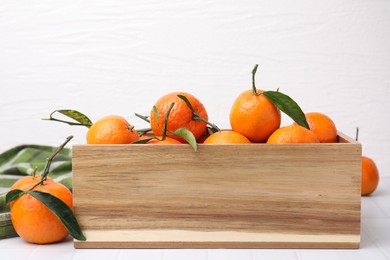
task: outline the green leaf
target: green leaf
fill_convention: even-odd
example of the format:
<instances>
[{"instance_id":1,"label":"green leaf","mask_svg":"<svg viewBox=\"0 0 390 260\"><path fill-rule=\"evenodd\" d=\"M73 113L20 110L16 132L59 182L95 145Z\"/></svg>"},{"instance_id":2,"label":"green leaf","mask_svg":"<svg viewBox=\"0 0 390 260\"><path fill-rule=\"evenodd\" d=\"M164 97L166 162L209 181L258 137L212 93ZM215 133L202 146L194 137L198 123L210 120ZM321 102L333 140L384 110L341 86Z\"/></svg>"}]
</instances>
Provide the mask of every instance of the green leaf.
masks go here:
<instances>
[{"instance_id":1,"label":"green leaf","mask_svg":"<svg viewBox=\"0 0 390 260\"><path fill-rule=\"evenodd\" d=\"M9 191L6 195L6 205L9 205L9 203L15 200L24 194L25 194L25 191L18 189L13 190Z\"/></svg>"},{"instance_id":2,"label":"green leaf","mask_svg":"<svg viewBox=\"0 0 390 260\"><path fill-rule=\"evenodd\" d=\"M92 124L92 122L87 116L80 112L75 110L58 110L56 111L71 118L77 122L79 122L79 123L87 126L91 126Z\"/></svg>"},{"instance_id":3,"label":"green leaf","mask_svg":"<svg viewBox=\"0 0 390 260\"><path fill-rule=\"evenodd\" d=\"M164 118L164 123L162 135L162 140L165 140L167 133L168 121L170 113L175 103L176 102L172 102Z\"/></svg>"},{"instance_id":4,"label":"green leaf","mask_svg":"<svg viewBox=\"0 0 390 260\"><path fill-rule=\"evenodd\" d=\"M28 190L27 193L43 203L46 206L57 216L67 229L70 235L74 238L81 241L85 241L86 239L82 232L77 220L72 211L63 201L52 195L48 193L35 190Z\"/></svg>"},{"instance_id":5,"label":"green leaf","mask_svg":"<svg viewBox=\"0 0 390 260\"><path fill-rule=\"evenodd\" d=\"M188 99L183 95L178 94L180 95L176 95L183 100L190 109L192 111L193 115L192 119L201 121L212 127L216 131L220 131L220 129L214 124L209 122L198 114L194 109Z\"/></svg>"},{"instance_id":6,"label":"green leaf","mask_svg":"<svg viewBox=\"0 0 390 260\"><path fill-rule=\"evenodd\" d=\"M136 116L141 119L149 123L150 123L149 116L144 116L137 113L135 113L135 117Z\"/></svg>"},{"instance_id":7,"label":"green leaf","mask_svg":"<svg viewBox=\"0 0 390 260\"><path fill-rule=\"evenodd\" d=\"M153 109L156 119L157 122L159 119L159 112L156 106L153 106Z\"/></svg>"},{"instance_id":8,"label":"green leaf","mask_svg":"<svg viewBox=\"0 0 390 260\"><path fill-rule=\"evenodd\" d=\"M310 130L310 128L307 122L305 115L299 106L293 99L286 95L280 92L276 91L265 91L261 93L267 97L270 101L282 111L286 114L298 124Z\"/></svg>"},{"instance_id":9,"label":"green leaf","mask_svg":"<svg viewBox=\"0 0 390 260\"><path fill-rule=\"evenodd\" d=\"M136 131L137 131L139 136L141 136L147 133L153 129L149 128L144 128L142 129L136 129Z\"/></svg>"},{"instance_id":10,"label":"green leaf","mask_svg":"<svg viewBox=\"0 0 390 260\"><path fill-rule=\"evenodd\" d=\"M180 95L176 95L183 100L193 113L195 112L195 111L188 99L183 95L182 95L178 94Z\"/></svg>"},{"instance_id":11,"label":"green leaf","mask_svg":"<svg viewBox=\"0 0 390 260\"><path fill-rule=\"evenodd\" d=\"M92 122L87 116L82 113L78 111L74 110L62 109L64 110L56 110L51 113L49 119L43 119L46 120L50 120L65 123L71 125L79 125L88 127L88 128L92 126ZM66 116L76 121L76 122L67 121L58 119L58 118L53 117L53 114L57 113L57 112Z\"/></svg>"},{"instance_id":12,"label":"green leaf","mask_svg":"<svg viewBox=\"0 0 390 260\"><path fill-rule=\"evenodd\" d=\"M196 152L198 148L198 143L197 145L196 139L192 132L185 128L179 128L173 132L173 135L182 137L184 139L189 143L194 150Z\"/></svg>"}]
</instances>

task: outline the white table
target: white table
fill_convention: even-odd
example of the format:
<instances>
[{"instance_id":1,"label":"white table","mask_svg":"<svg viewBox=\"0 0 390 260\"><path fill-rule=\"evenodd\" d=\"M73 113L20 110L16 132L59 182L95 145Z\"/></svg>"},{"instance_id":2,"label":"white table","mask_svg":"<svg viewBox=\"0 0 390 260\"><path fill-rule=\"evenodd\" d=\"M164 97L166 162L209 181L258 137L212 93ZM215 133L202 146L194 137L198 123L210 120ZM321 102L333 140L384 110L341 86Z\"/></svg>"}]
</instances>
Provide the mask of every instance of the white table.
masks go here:
<instances>
[{"instance_id":1,"label":"white table","mask_svg":"<svg viewBox=\"0 0 390 260\"><path fill-rule=\"evenodd\" d=\"M361 241L361 248L352 250L335 249L337 250L303 249L299 250L295 249L253 249L249 250L225 249L119 249L74 249L71 237L60 243L48 245L39 245L29 244L18 238L13 238L0 240L0 253L1 259L9 259L16 260L21 259L36 260L53 259L57 260L66 259L132 259L136 260L147 259L156 259L163 260L172 259L189 260L194 259L201 260L232 259L249 260L261 259L286 260L291 259L298 260L315 259L317 260L326 259L381 260L385 259L390 260L390 176L382 177L377 191L371 197L362 197Z\"/></svg>"}]
</instances>

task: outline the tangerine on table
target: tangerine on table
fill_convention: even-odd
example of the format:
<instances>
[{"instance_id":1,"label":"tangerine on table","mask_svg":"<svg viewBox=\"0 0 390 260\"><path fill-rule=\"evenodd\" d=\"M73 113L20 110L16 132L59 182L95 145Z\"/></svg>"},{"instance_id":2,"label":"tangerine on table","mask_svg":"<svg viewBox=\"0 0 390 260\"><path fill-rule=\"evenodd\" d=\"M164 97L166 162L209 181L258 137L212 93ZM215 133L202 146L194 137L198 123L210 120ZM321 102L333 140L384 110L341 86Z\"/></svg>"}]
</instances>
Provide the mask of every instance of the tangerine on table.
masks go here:
<instances>
[{"instance_id":1,"label":"tangerine on table","mask_svg":"<svg viewBox=\"0 0 390 260\"><path fill-rule=\"evenodd\" d=\"M317 136L311 131L310 130L303 127L302 126L293 124L288 126L282 127L278 129L268 138L267 143L268 144L273 144L294 143L317 143L319 142Z\"/></svg>"},{"instance_id":2,"label":"tangerine on table","mask_svg":"<svg viewBox=\"0 0 390 260\"><path fill-rule=\"evenodd\" d=\"M209 137L205 139L204 144L244 144L251 143L248 138L241 134L233 131L220 131L210 135Z\"/></svg>"},{"instance_id":3,"label":"tangerine on table","mask_svg":"<svg viewBox=\"0 0 390 260\"><path fill-rule=\"evenodd\" d=\"M361 186L361 196L365 196L369 195L375 191L378 185L379 181L379 173L375 163L371 158L364 156L362 156L362 165Z\"/></svg>"},{"instance_id":4,"label":"tangerine on table","mask_svg":"<svg viewBox=\"0 0 390 260\"><path fill-rule=\"evenodd\" d=\"M10 203L10 210L12 223L18 235L26 241L31 243L44 244L58 242L64 239L68 235L68 231L56 215L55 215L41 202L28 194L25 194ZM49 178L43 184L37 186L32 190L36 190L49 193L63 201L69 208L73 209L72 194L68 188L62 184L54 181ZM40 176L25 176L16 182L11 188L11 190L18 189L25 191L31 188L40 181Z\"/></svg>"},{"instance_id":5,"label":"tangerine on table","mask_svg":"<svg viewBox=\"0 0 390 260\"><path fill-rule=\"evenodd\" d=\"M310 130L314 132L321 143L332 143L337 141L337 130L335 125L331 118L330 118L326 115L322 113L316 112L310 112L305 114L307 122L310 128Z\"/></svg>"},{"instance_id":6,"label":"tangerine on table","mask_svg":"<svg viewBox=\"0 0 390 260\"><path fill-rule=\"evenodd\" d=\"M192 95L188 93L180 92L173 92L163 96L156 102L155 106L159 114L157 118L153 108L150 113L150 121L151 127L155 135L162 136L164 121L165 116L169 109L172 103L174 102L174 105L170 112L169 117L167 123L167 129L168 133L173 132L179 128L185 128L192 132L195 138L198 139L205 132L207 123L193 118L193 113L184 101L177 95L182 95L186 97L197 114L207 121L208 119L208 115L203 105L197 98ZM173 136L171 137L182 142L185 142L185 140L178 136Z\"/></svg>"},{"instance_id":7,"label":"tangerine on table","mask_svg":"<svg viewBox=\"0 0 390 260\"><path fill-rule=\"evenodd\" d=\"M137 131L134 128L126 119L120 116L115 115L111 115L102 118L95 122L89 129L87 133L87 144L128 144L133 142L139 139Z\"/></svg>"}]
</instances>

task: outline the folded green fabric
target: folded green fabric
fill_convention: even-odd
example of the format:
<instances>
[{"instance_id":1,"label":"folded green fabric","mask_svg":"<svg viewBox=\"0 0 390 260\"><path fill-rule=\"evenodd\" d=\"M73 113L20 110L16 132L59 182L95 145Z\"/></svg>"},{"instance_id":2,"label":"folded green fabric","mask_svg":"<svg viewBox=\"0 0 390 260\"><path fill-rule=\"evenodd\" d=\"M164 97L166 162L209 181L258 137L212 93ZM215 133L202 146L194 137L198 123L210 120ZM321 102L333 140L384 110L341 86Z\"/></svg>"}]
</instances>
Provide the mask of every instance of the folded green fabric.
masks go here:
<instances>
[{"instance_id":1,"label":"folded green fabric","mask_svg":"<svg viewBox=\"0 0 390 260\"><path fill-rule=\"evenodd\" d=\"M23 176L31 175L36 168L38 173L42 173L47 161L47 158L58 148L56 147L41 145L21 145L15 147L0 154L0 239L4 238L17 236L10 219L9 209L5 203L5 195L9 190L13 183ZM56 155L51 164L49 176L55 180L65 185L70 189L72 188L72 172L71 149L67 148L64 148Z\"/></svg>"}]
</instances>

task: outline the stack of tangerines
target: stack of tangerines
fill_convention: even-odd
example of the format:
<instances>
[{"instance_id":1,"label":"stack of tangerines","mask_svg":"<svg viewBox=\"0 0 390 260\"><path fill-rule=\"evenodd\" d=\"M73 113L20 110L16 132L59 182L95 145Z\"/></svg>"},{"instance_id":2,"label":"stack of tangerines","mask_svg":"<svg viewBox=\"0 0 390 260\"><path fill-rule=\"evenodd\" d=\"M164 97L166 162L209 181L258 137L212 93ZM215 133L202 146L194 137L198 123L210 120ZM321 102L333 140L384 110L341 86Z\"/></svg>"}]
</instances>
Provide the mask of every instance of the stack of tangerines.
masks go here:
<instances>
[{"instance_id":1,"label":"stack of tangerines","mask_svg":"<svg viewBox=\"0 0 390 260\"><path fill-rule=\"evenodd\" d=\"M257 69L257 64L252 72L252 88L244 92L237 97L231 108L230 117L231 130L222 131L215 125L209 122L207 112L201 101L189 93L177 92L170 93L160 98L151 109L150 117L142 117L149 122L154 135L150 140L142 142L150 144L167 144L189 142L183 136L177 133L178 129L187 129L198 143L211 144L268 143L274 144L287 143L328 143L337 141L337 130L333 121L327 116L321 113L315 112L303 114L298 105L289 97L279 92L259 90L255 85L255 76ZM107 116L92 124L87 134L87 144L124 144L136 142L145 133L139 134L136 129L123 118L118 116ZM301 117L301 124L298 120L290 126L281 127L281 113L280 108L293 119Z\"/></svg>"},{"instance_id":2,"label":"stack of tangerines","mask_svg":"<svg viewBox=\"0 0 390 260\"><path fill-rule=\"evenodd\" d=\"M167 144L171 143L181 144L187 142L180 136L173 134L178 128L184 128L190 131L199 143L210 144L269 143L275 144L288 143L324 143L337 142L337 130L333 121L327 115L317 112L311 112L305 114L310 130L296 123L288 126L280 127L281 121L281 111L262 94L263 90L257 90L258 95L254 95L251 90L241 94L234 103L230 115L231 130L217 130L214 125L208 122L208 114L202 103L195 97L189 93L179 92L170 93L160 98L155 105L150 114L150 124L154 137L146 143L151 144ZM138 133L134 126L121 116L111 115L102 118L92 124L87 133L87 144L129 144L142 138L143 134ZM194 113L179 96L183 96L189 101L195 112ZM162 139L164 132L164 124L166 124L166 137ZM172 103L174 104L167 118L167 112ZM208 128L209 124L214 126Z\"/></svg>"}]
</instances>

